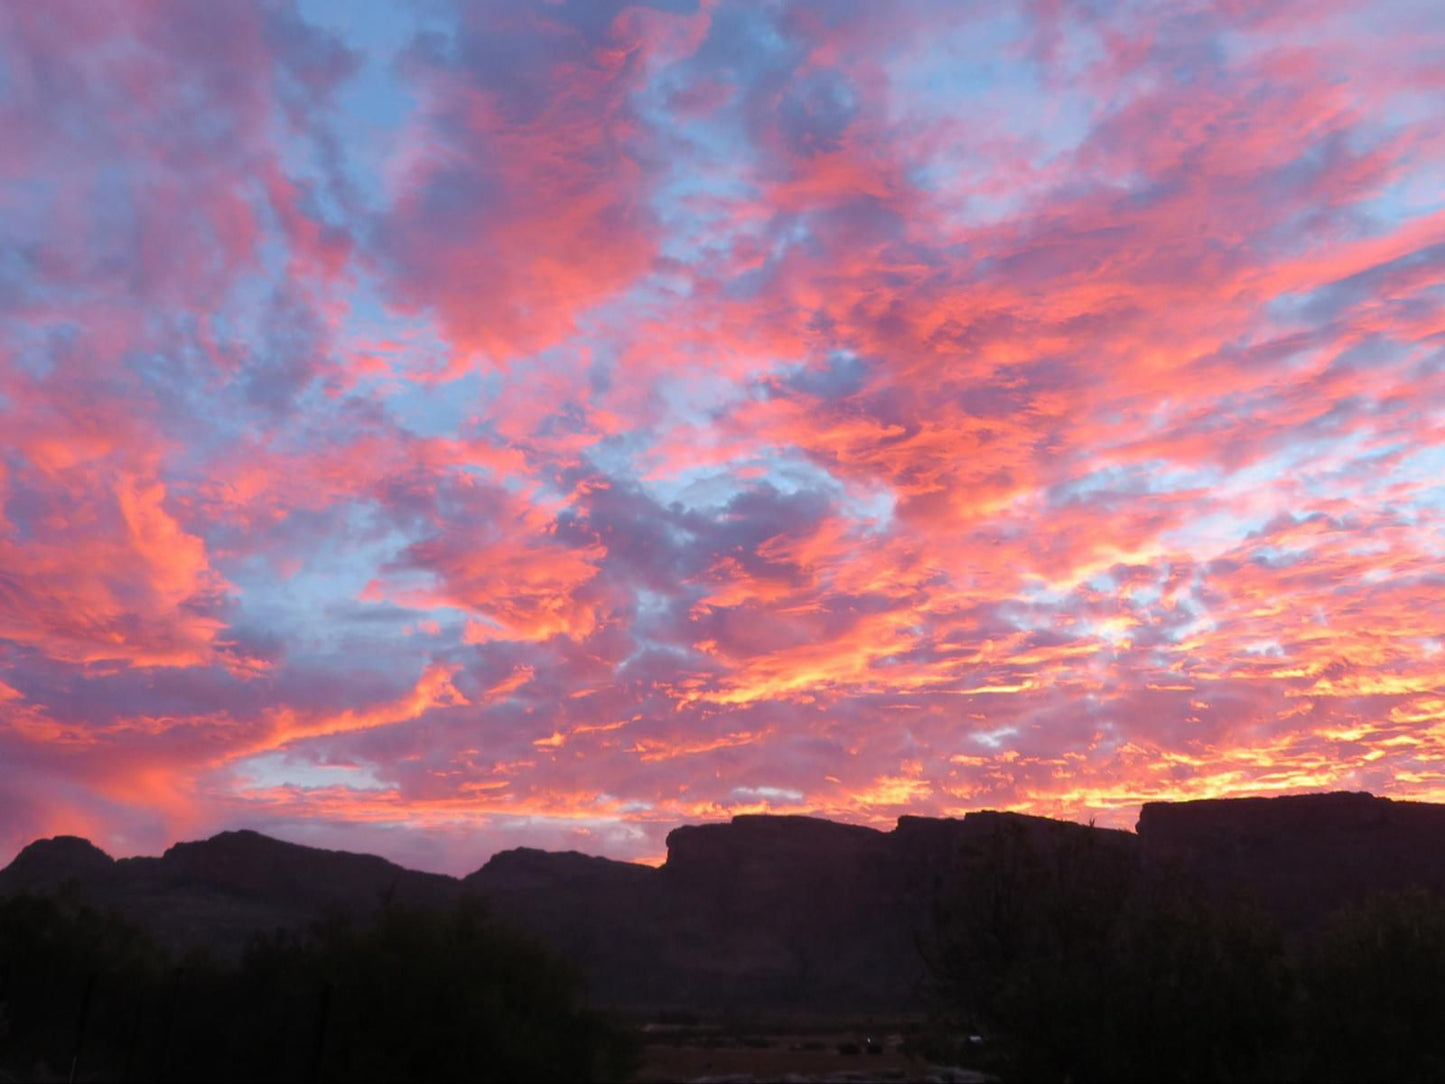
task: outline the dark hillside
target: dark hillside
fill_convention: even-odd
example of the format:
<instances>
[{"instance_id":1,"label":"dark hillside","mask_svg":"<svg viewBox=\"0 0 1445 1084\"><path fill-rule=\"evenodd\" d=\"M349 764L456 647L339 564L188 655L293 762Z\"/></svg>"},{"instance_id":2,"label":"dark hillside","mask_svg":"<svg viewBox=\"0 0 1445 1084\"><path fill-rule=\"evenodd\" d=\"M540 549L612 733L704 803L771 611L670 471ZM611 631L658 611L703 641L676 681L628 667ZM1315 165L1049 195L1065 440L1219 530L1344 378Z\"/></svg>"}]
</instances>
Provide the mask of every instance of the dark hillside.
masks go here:
<instances>
[{"instance_id":1,"label":"dark hillside","mask_svg":"<svg viewBox=\"0 0 1445 1084\"><path fill-rule=\"evenodd\" d=\"M739 816L730 822L677 828L668 837L668 861L658 869L578 854L521 849L500 853L463 880L407 870L381 858L300 846L242 830L172 847L162 857L114 860L83 840L67 837L33 843L0 876L0 895L67 890L142 923L171 947L204 946L234 955L258 930L297 929L328 913L372 914L384 900L420 907L443 907L467 891L574 962L602 1003L635 1008L890 1011L916 1007L926 968L917 947L935 918L935 901L975 874L1003 837L1024 839L1035 853L1049 854L1089 837L1146 869L1186 880L1203 896L1254 899L1289 932L1309 929L1342 905L1413 885L1445 894L1445 807L1350 794L1145 805L1137 835L1010 813L978 812L959 819L902 818L891 833L804 817Z\"/></svg>"}]
</instances>

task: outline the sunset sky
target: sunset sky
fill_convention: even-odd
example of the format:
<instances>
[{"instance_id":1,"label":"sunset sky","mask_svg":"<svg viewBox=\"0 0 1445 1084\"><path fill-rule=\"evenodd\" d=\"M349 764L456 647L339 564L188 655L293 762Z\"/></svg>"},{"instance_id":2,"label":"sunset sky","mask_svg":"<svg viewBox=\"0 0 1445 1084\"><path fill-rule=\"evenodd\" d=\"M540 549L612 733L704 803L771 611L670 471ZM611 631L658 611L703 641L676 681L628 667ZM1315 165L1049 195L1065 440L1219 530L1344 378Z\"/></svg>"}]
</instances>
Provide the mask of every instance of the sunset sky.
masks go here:
<instances>
[{"instance_id":1,"label":"sunset sky","mask_svg":"<svg viewBox=\"0 0 1445 1084\"><path fill-rule=\"evenodd\" d=\"M0 5L0 863L36 836L78 833L121 855L240 827L455 873L518 844L655 860L674 825L772 810L890 827L898 816L1003 808L1132 827L1141 801L1339 789L1445 800L1445 8L1438 0L1179 3L503 0L51 1Z\"/></svg>"}]
</instances>

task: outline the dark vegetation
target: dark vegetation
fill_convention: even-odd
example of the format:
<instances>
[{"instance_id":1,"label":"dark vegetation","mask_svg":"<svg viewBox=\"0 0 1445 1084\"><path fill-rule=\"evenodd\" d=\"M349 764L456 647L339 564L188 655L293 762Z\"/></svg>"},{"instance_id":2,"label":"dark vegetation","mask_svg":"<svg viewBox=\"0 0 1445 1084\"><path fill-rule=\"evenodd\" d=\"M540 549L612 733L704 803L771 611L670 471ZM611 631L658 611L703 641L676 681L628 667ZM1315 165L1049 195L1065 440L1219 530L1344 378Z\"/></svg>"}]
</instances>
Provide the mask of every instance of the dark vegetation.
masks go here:
<instances>
[{"instance_id":1,"label":"dark vegetation","mask_svg":"<svg viewBox=\"0 0 1445 1084\"><path fill-rule=\"evenodd\" d=\"M1004 824L969 857L973 874L940 897L935 938L926 946L940 1020L928 1053L931 1059L973 1065L1008 1079L1088 1081L1445 1080L1445 902L1420 888L1383 893L1335 912L1318 928L1289 936L1245 894L1221 895L1165 863L1145 863L1091 828L1080 827L1070 838L1040 838L1021 824Z\"/></svg>"},{"instance_id":2,"label":"dark vegetation","mask_svg":"<svg viewBox=\"0 0 1445 1084\"><path fill-rule=\"evenodd\" d=\"M368 921L330 918L303 934L279 932L253 939L240 960L226 963L199 953L175 959L136 926L64 896L13 896L0 902L0 1071L15 1079L200 1080L619 1080L635 1070L638 1051L632 1035L581 1004L579 982L565 964L496 922L473 898L431 911L387 903Z\"/></svg>"}]
</instances>

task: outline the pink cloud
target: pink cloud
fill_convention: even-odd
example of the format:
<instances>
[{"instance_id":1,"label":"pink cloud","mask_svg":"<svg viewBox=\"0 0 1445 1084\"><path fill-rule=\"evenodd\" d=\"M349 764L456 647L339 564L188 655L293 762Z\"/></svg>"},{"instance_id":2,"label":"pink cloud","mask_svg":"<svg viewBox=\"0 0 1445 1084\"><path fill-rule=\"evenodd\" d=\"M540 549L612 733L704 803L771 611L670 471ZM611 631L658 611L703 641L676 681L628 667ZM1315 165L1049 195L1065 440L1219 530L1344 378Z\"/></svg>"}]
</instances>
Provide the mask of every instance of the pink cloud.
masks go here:
<instances>
[{"instance_id":1,"label":"pink cloud","mask_svg":"<svg viewBox=\"0 0 1445 1084\"><path fill-rule=\"evenodd\" d=\"M654 858L671 824L770 809L870 822L993 805L1128 824L1139 801L1349 786L1431 798L1442 788L1441 365L1445 224L1436 196L1445 146L1430 48L1445 28L1390 5L1113 9L1049 3L997 20L922 1L888 12L824 4L488 5L385 15L396 50L382 56L353 25L313 26L288 5L214 13L189 4L74 4L0 14L1 130L11 148L0 173L0 747L14 847L49 829L92 832L122 852L241 822L465 871L492 849L524 840Z\"/></svg>"}]
</instances>

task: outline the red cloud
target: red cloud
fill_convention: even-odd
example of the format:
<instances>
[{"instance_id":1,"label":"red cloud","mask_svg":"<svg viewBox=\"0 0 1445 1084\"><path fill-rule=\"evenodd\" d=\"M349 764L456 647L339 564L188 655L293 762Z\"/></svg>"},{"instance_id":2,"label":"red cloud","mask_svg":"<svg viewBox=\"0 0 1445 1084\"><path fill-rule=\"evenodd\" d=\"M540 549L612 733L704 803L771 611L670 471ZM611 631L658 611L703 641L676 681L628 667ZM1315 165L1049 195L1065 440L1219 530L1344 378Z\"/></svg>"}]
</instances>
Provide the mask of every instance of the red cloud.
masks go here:
<instances>
[{"instance_id":1,"label":"red cloud","mask_svg":"<svg viewBox=\"0 0 1445 1084\"><path fill-rule=\"evenodd\" d=\"M775 808L865 821L994 805L1128 823L1139 800L1350 786L1432 797L1442 788L1441 320L1445 219L1436 206L1442 139L1430 26L1407 40L1401 12L1296 5L1132 12L1058 3L998 25L925 1L889 9L718 3L680 14L642 7L471 5L396 29L397 56L365 56L287 8L66 4L0 12L6 83L0 281L0 752L13 786L5 823L109 833L126 850L241 820L392 848L400 825L462 869L465 832L654 855L677 820Z\"/></svg>"}]
</instances>

